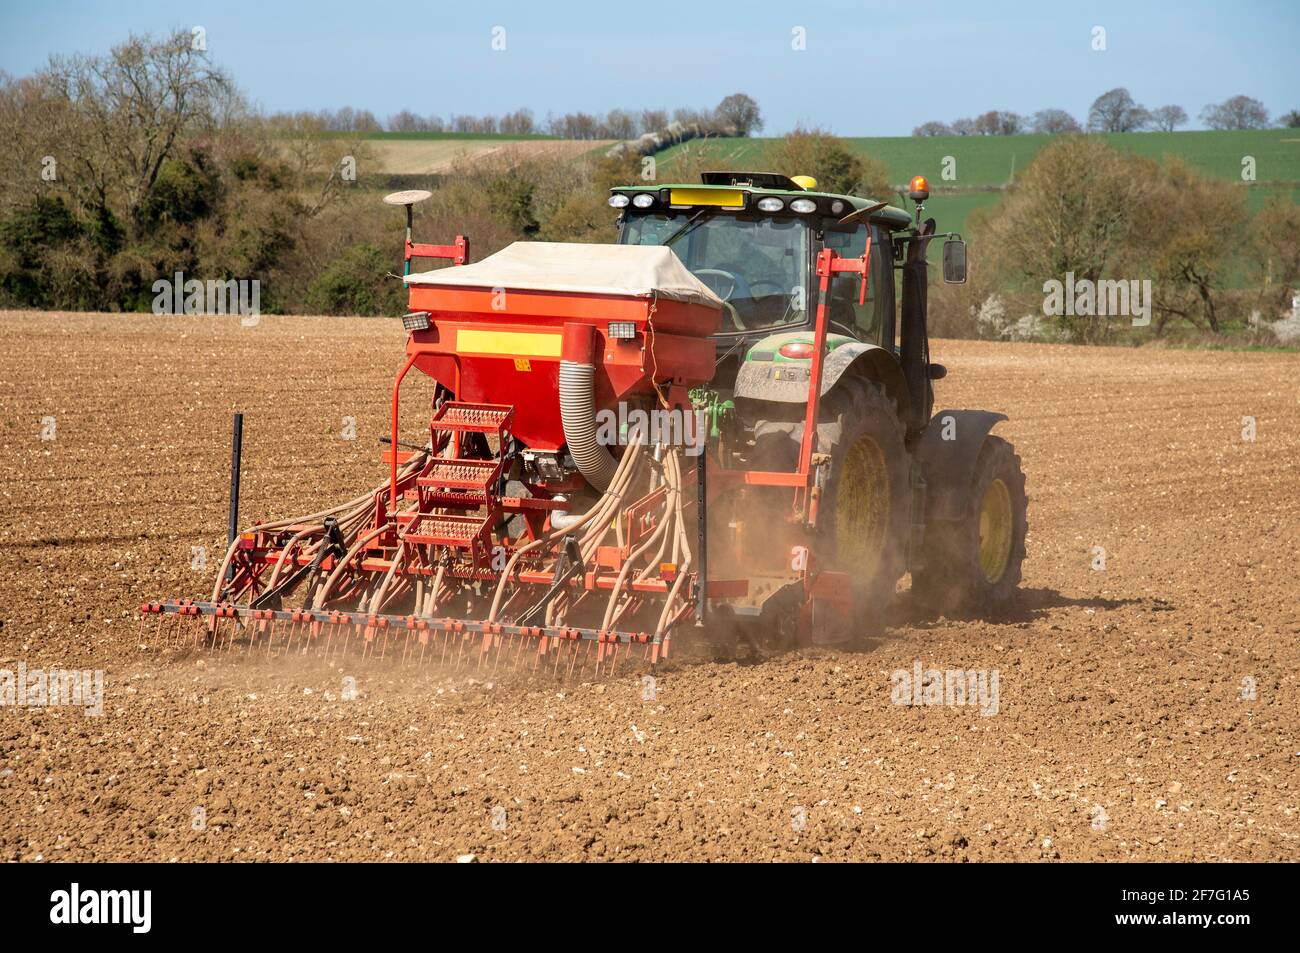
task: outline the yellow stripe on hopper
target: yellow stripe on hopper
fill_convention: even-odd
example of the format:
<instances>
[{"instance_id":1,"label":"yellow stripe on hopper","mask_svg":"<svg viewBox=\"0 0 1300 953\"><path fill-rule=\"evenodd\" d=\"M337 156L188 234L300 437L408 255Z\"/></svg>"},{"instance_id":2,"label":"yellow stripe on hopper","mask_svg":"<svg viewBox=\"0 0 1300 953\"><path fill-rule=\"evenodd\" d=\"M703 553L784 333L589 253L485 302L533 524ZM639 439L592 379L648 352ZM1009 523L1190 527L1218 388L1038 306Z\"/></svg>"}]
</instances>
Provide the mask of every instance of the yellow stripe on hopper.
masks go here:
<instances>
[{"instance_id":1,"label":"yellow stripe on hopper","mask_svg":"<svg viewBox=\"0 0 1300 953\"><path fill-rule=\"evenodd\" d=\"M461 353L498 354L526 357L560 358L562 335L553 333L475 330L461 329L457 331L456 351Z\"/></svg>"}]
</instances>

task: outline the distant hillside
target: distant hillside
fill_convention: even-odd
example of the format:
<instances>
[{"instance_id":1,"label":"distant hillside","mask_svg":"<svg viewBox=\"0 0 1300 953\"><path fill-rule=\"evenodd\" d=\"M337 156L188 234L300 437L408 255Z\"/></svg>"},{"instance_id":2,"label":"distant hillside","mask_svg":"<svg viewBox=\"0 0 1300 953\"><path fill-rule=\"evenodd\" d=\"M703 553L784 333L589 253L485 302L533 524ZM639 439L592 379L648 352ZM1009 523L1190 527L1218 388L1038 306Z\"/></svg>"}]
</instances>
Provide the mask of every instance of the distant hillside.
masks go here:
<instances>
[{"instance_id":1,"label":"distant hillside","mask_svg":"<svg viewBox=\"0 0 1300 953\"><path fill-rule=\"evenodd\" d=\"M943 229L962 229L971 210L997 201L999 193L1053 136L1043 134L997 137L911 137L845 138L853 149L884 163L893 182L900 185L917 173L928 176L933 194L928 207ZM1300 203L1300 130L1277 129L1253 131L1206 131L1103 134L1113 147L1155 158L1173 154L1211 175L1240 183L1243 156L1254 156L1256 181L1250 188L1250 207L1254 211L1279 190ZM684 148L703 150L736 167L759 167L766 138L704 140L666 150L658 156L659 180L666 181L673 177L673 157ZM956 158L956 180L945 181L942 175L945 156ZM800 170L774 170L796 175Z\"/></svg>"}]
</instances>

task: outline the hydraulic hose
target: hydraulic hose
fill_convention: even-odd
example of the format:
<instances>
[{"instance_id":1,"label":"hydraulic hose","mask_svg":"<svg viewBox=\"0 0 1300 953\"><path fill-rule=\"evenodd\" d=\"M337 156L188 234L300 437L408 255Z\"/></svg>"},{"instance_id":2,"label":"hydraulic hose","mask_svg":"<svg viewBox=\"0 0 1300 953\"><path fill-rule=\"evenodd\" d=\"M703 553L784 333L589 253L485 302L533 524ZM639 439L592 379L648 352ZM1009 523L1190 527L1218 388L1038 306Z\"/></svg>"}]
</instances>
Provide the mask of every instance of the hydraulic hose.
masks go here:
<instances>
[{"instance_id":1,"label":"hydraulic hose","mask_svg":"<svg viewBox=\"0 0 1300 953\"><path fill-rule=\"evenodd\" d=\"M593 365L561 360L559 372L559 398L562 426L569 452L582 475L593 487L603 491L609 487L617 464L609 449L597 443L594 398L595 369Z\"/></svg>"}]
</instances>

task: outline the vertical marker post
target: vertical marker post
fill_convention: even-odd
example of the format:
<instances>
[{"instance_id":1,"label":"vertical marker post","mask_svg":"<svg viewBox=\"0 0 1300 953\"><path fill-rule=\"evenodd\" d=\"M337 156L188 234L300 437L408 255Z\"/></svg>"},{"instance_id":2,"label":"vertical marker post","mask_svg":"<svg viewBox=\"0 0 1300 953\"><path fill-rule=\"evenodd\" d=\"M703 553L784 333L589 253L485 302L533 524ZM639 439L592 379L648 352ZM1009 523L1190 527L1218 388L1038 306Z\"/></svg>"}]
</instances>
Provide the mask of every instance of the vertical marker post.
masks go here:
<instances>
[{"instance_id":1,"label":"vertical marker post","mask_svg":"<svg viewBox=\"0 0 1300 953\"><path fill-rule=\"evenodd\" d=\"M233 419L232 448L227 547L233 544L238 532L238 522L242 445L243 417L242 412L235 412ZM233 565L227 568L227 579L233 574Z\"/></svg>"},{"instance_id":2,"label":"vertical marker post","mask_svg":"<svg viewBox=\"0 0 1300 953\"><path fill-rule=\"evenodd\" d=\"M696 618L695 627L701 627L705 625L708 607L707 555L707 489L706 485L707 435L706 429L706 440L697 461L697 516L698 580Z\"/></svg>"}]
</instances>

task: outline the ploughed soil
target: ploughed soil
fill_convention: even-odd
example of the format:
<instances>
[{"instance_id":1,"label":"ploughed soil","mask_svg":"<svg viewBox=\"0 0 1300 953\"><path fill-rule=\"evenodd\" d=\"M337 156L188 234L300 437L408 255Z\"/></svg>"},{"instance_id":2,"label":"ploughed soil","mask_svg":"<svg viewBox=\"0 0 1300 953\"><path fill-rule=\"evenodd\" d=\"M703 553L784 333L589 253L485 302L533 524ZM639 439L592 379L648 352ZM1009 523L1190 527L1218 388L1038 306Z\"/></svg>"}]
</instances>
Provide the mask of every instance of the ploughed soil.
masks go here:
<instances>
[{"instance_id":1,"label":"ploughed soil","mask_svg":"<svg viewBox=\"0 0 1300 953\"><path fill-rule=\"evenodd\" d=\"M134 612L144 600L205 594L224 542L231 411L246 413L243 522L309 512L377 484L393 376L402 359L403 335L397 320L265 317L253 328L236 319L12 313L0 314L0 669L102 669L103 716L68 707L0 707L0 858L20 860L458 859L745 860L1283 860L1300 854L1300 663L1300 362L1297 355L937 341L932 351L951 371L937 386L940 406L1002 410L1028 476L1031 526L1021 602L1006 617L972 622L929 617L911 605L905 581L879 632L860 651L800 651L756 661L677 660L645 684L640 669L567 681L512 673L168 650ZM999 679L995 705L895 705L896 671L971 670ZM414 381L403 408L403 432L415 439L427 404ZM207 547L208 567L192 569L194 546ZM1243 439L1244 417L1255 419L1254 440Z\"/></svg>"}]
</instances>

